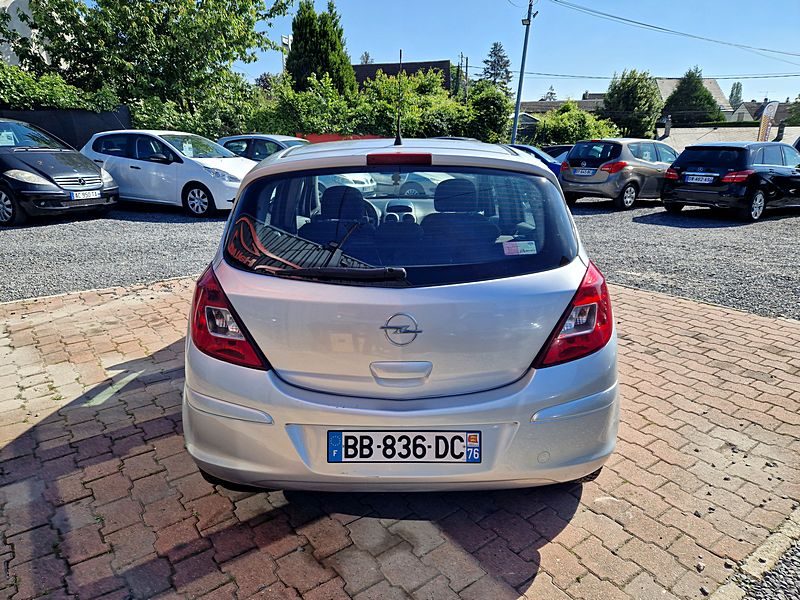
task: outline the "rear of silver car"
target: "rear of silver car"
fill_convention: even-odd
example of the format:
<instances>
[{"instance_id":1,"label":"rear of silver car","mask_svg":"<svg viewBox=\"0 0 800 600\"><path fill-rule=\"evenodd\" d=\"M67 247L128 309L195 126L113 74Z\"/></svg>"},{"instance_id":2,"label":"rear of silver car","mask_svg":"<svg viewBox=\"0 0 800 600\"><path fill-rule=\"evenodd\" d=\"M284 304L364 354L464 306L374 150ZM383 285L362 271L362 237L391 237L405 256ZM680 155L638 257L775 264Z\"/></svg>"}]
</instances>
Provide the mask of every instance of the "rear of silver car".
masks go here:
<instances>
[{"instance_id":1,"label":"rear of silver car","mask_svg":"<svg viewBox=\"0 0 800 600\"><path fill-rule=\"evenodd\" d=\"M561 185L564 193L575 197L588 196L615 198L619 195L626 183L631 180L633 170L628 161L621 160L624 148L623 143L601 140L578 142L568 153L560 172Z\"/></svg>"},{"instance_id":2,"label":"rear of silver car","mask_svg":"<svg viewBox=\"0 0 800 600\"><path fill-rule=\"evenodd\" d=\"M598 470L614 449L618 419L616 343L608 293L601 274L586 258L553 178L529 162L491 155L482 161L441 153L367 151L334 170L341 174L374 171L399 189L368 201L345 185L318 195L317 177L331 176L332 157L319 170L311 156L280 169L274 165L246 181L217 256L197 285L187 340L184 426L188 451L204 471L223 480L260 486L328 490L422 490L530 486L577 479ZM394 218L403 175L421 171L446 173L432 197L413 201L412 219Z\"/></svg>"}]
</instances>

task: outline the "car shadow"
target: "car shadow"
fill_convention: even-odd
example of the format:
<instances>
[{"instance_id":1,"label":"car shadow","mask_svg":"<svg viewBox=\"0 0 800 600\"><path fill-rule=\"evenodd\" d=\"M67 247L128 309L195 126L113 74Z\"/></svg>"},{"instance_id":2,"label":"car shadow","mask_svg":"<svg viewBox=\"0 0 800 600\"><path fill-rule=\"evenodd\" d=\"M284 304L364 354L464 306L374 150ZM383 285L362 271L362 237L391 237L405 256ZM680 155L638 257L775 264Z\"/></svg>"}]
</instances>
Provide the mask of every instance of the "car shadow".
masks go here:
<instances>
[{"instance_id":1,"label":"car shadow","mask_svg":"<svg viewBox=\"0 0 800 600\"><path fill-rule=\"evenodd\" d=\"M149 355L106 368L107 379L41 419L0 449L0 504L5 518L0 523L7 547L0 550L10 586L22 586L29 595L58 594L66 574L66 592L81 598L122 591L134 598L148 598L173 590L195 596L235 579L242 597L257 592L282 591L285 583L305 594L303 573L312 573L321 581L341 576L349 594L355 594L365 579L383 579L377 565L404 565L402 574L389 575L403 581L434 576L436 570L472 582L489 575L493 598L514 597L528 588L539 571L541 550L563 531L577 511L583 491L582 484L562 484L538 488L491 491L419 493L327 493L292 491L237 491L206 482L184 448L181 414L184 340L179 340Z\"/></svg>"},{"instance_id":2,"label":"car shadow","mask_svg":"<svg viewBox=\"0 0 800 600\"><path fill-rule=\"evenodd\" d=\"M577 203L570 207L572 214L577 216L586 215L605 214L611 212L634 213L638 210L655 208L661 206L660 200L638 199L632 208L626 211L622 211L616 208L613 200L607 199L592 199L588 198L579 200Z\"/></svg>"},{"instance_id":3,"label":"car shadow","mask_svg":"<svg viewBox=\"0 0 800 600\"><path fill-rule=\"evenodd\" d=\"M108 213L108 218L118 220L144 222L163 222L166 218L169 222L184 223L226 222L230 211L219 211L210 216L199 218L188 215L182 207L141 202L122 200Z\"/></svg>"},{"instance_id":4,"label":"car shadow","mask_svg":"<svg viewBox=\"0 0 800 600\"><path fill-rule=\"evenodd\" d=\"M723 210L715 211L705 208L688 207L677 214L670 214L664 210L642 215L633 216L633 221L638 223L688 229L712 229L735 228L752 225L753 224L739 219L733 210ZM760 220L765 221L780 220L800 216L800 211L789 209L773 209L765 212Z\"/></svg>"}]
</instances>

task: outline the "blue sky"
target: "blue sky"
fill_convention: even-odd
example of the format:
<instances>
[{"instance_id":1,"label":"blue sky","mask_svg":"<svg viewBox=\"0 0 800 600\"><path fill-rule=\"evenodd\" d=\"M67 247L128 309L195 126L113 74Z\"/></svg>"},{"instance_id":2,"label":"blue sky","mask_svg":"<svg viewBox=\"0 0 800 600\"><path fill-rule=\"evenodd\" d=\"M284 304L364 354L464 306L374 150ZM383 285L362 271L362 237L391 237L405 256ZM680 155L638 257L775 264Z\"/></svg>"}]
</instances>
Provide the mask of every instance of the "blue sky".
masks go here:
<instances>
[{"instance_id":1,"label":"blue sky","mask_svg":"<svg viewBox=\"0 0 800 600\"><path fill-rule=\"evenodd\" d=\"M536 0L534 7L540 13L532 24L526 71L602 76L609 76L626 68L645 69L658 76L680 76L693 65L699 65L706 76L781 73L800 73L800 57L780 56L793 64L730 47L638 29L579 13L546 0ZM527 0L337 0L349 53L355 63L363 51L368 51L377 63L395 61L402 47L406 61L449 59L456 63L461 52L468 56L471 64L480 67L493 41L501 41L512 61L512 70L519 71L524 31L520 21L526 12ZM767 0L762 3L739 0L571 0L605 12L698 35L791 52L800 52L797 42L800 25L800 0ZM605 91L608 80L570 80L525 76L523 100L538 100L552 84L559 98L579 97L584 90ZM745 100L768 97L782 101L800 94L800 76L791 78L742 79ZM237 65L237 69L252 79L263 71L279 72L282 67L279 52L262 53L256 63ZM275 21L270 31L273 39L291 32L291 15ZM719 80L726 95L730 90L732 80ZM318 10L324 10L327 0L316 0Z\"/></svg>"}]
</instances>

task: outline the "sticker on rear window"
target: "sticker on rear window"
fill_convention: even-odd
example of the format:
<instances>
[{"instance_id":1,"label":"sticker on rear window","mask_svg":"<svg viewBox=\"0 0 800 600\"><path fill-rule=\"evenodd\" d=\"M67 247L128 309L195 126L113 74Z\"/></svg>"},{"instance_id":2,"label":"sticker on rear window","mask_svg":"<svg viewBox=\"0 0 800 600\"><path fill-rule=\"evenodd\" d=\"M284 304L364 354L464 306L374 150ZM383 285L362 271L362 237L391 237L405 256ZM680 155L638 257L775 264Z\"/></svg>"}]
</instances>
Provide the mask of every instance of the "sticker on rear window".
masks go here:
<instances>
[{"instance_id":1,"label":"sticker on rear window","mask_svg":"<svg viewBox=\"0 0 800 600\"><path fill-rule=\"evenodd\" d=\"M508 241L503 243L504 254L508 256L537 254L536 242L532 241Z\"/></svg>"}]
</instances>

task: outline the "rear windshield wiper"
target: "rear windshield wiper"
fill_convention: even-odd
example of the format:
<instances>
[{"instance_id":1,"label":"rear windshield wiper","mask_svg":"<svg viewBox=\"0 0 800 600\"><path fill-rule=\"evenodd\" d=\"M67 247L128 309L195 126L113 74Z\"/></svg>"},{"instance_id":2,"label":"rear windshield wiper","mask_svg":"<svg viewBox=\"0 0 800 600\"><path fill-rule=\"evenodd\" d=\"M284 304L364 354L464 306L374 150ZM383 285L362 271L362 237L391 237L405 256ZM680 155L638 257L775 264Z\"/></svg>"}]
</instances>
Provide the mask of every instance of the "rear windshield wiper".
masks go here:
<instances>
[{"instance_id":1,"label":"rear windshield wiper","mask_svg":"<svg viewBox=\"0 0 800 600\"><path fill-rule=\"evenodd\" d=\"M365 281L393 281L406 279L406 272L405 268L391 267L363 268L335 267L310 267L312 268L289 269L282 269L271 273L276 276L290 278Z\"/></svg>"}]
</instances>

